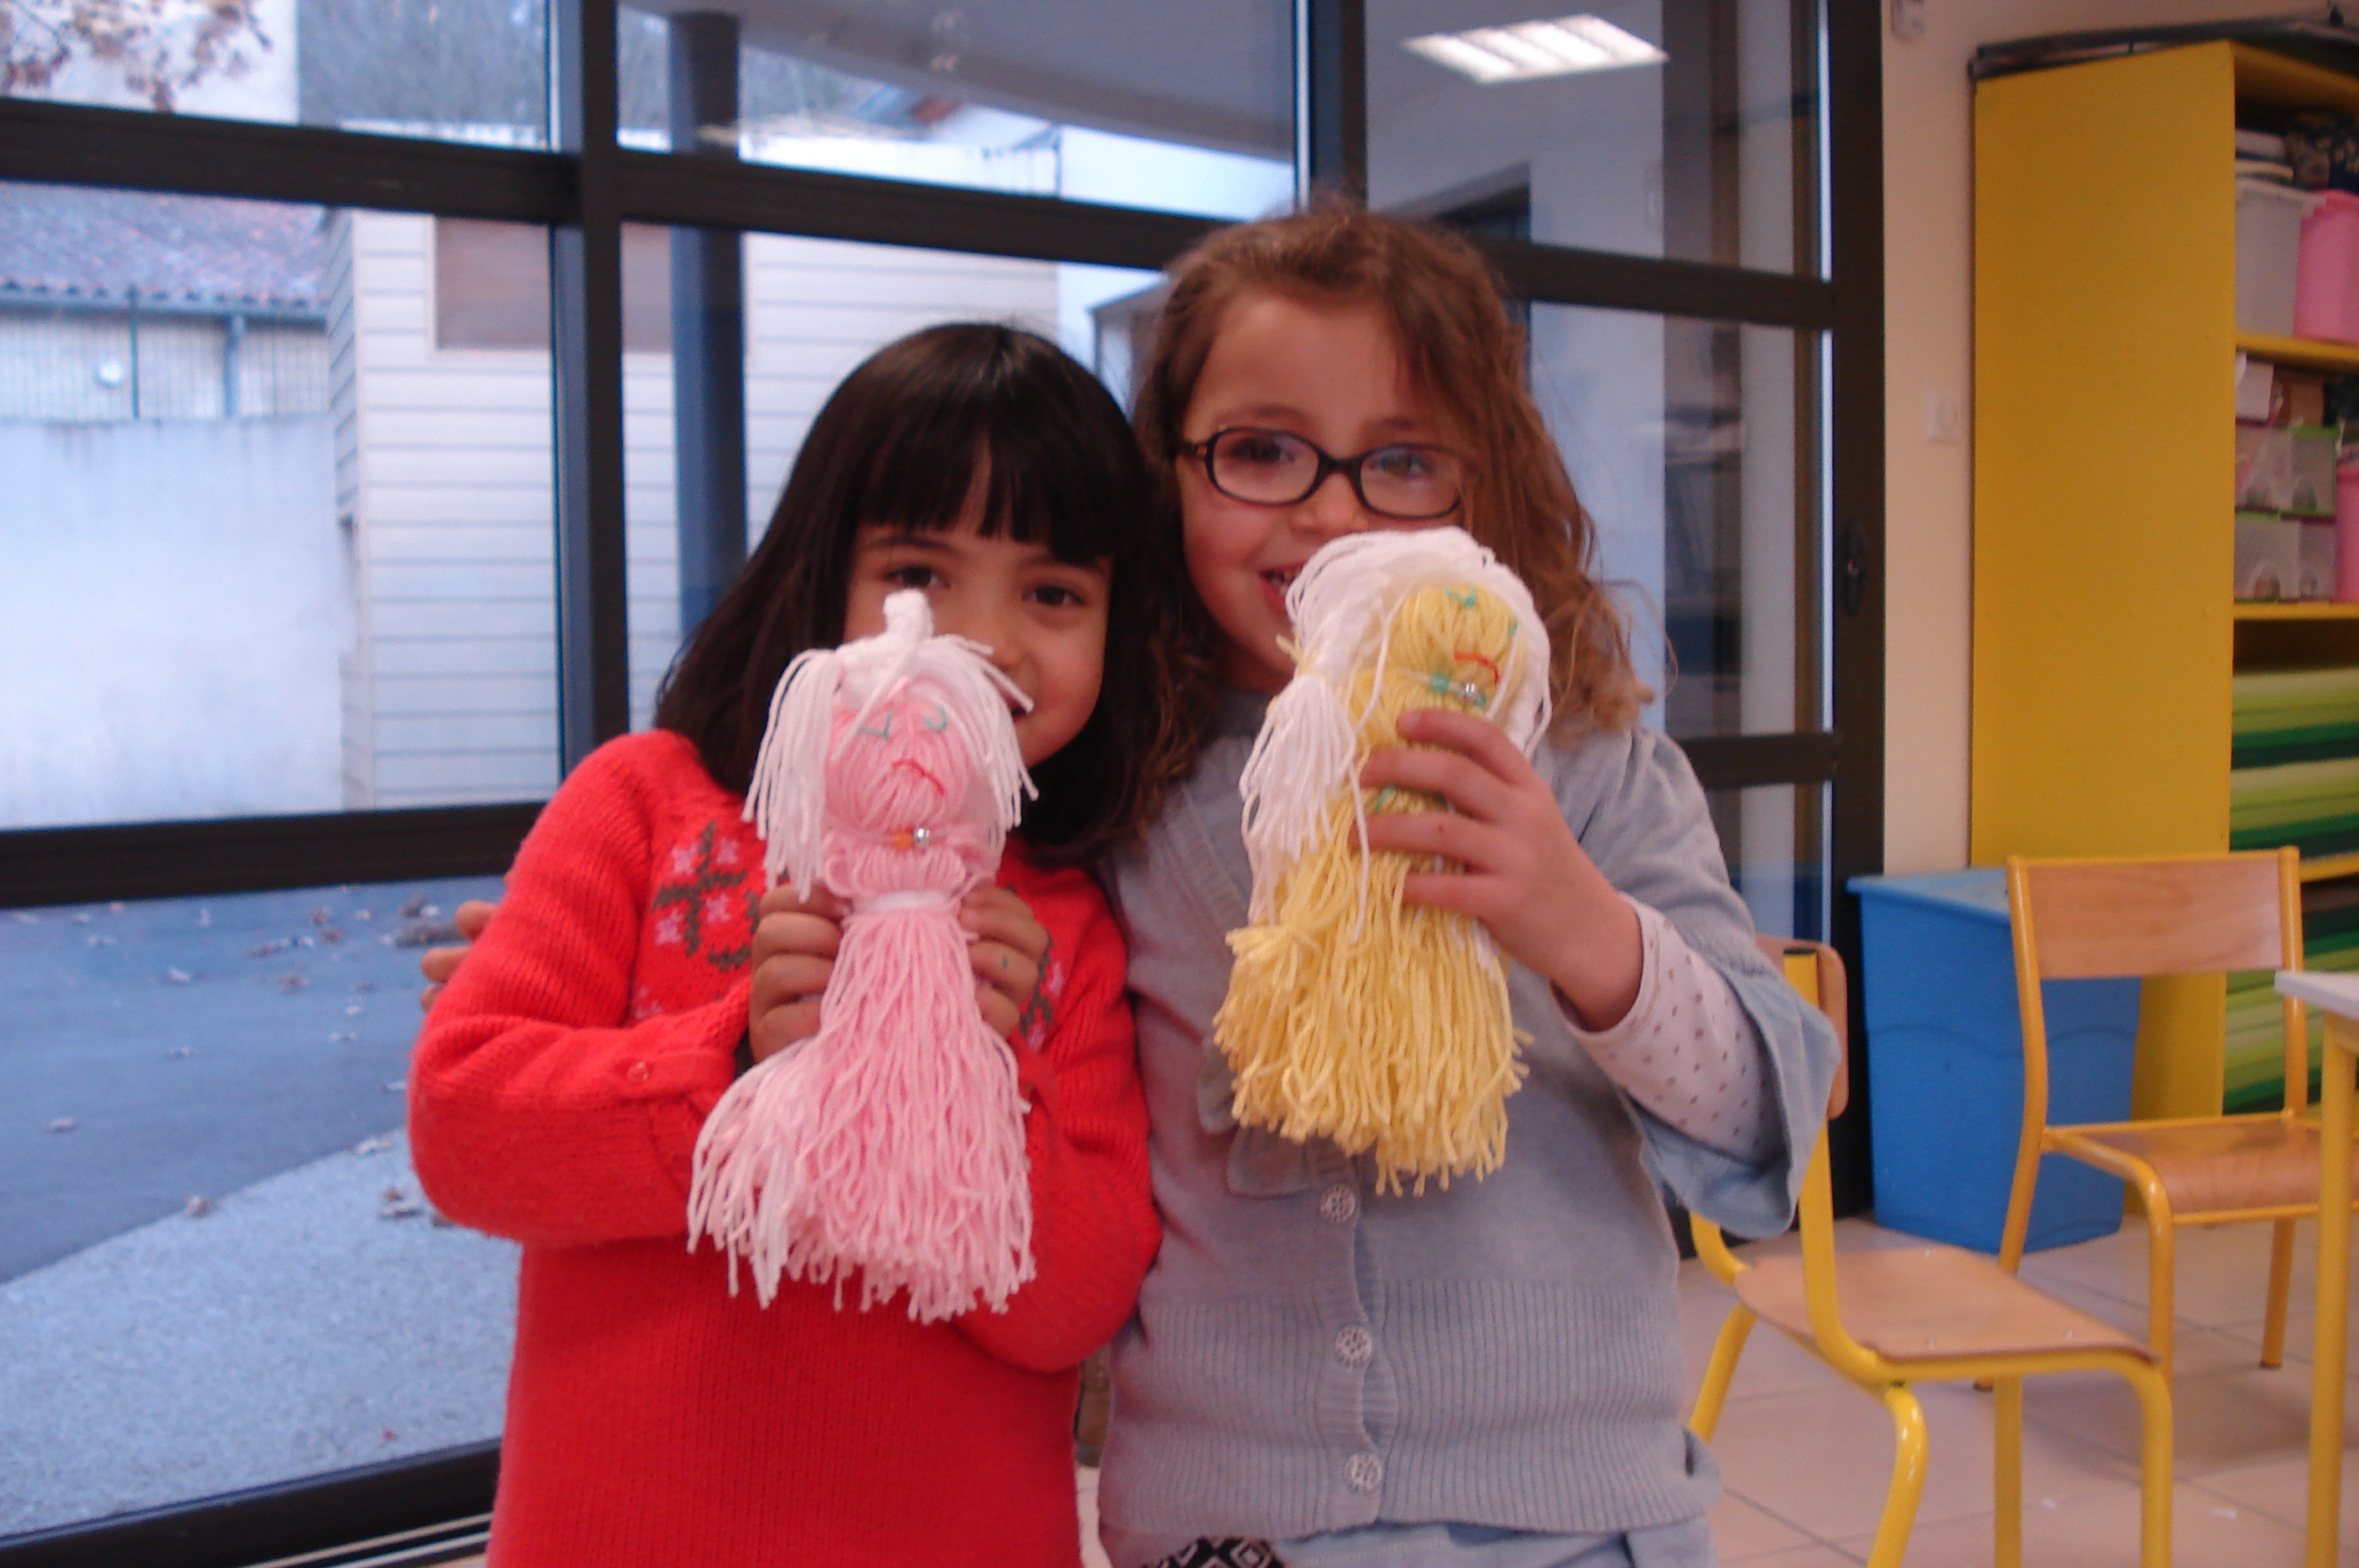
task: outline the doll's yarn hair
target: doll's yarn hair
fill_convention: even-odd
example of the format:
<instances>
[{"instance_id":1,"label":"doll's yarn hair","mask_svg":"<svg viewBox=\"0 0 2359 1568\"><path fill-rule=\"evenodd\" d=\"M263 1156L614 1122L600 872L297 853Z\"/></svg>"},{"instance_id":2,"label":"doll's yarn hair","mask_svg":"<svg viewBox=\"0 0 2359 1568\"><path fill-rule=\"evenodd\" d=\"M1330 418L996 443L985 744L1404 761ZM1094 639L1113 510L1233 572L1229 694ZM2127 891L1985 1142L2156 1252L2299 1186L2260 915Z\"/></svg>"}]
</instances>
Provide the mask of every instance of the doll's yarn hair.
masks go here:
<instances>
[{"instance_id":1,"label":"doll's yarn hair","mask_svg":"<svg viewBox=\"0 0 2359 1568\"><path fill-rule=\"evenodd\" d=\"M1426 857L1366 850L1369 814L1447 810L1440 800L1408 790L1362 790L1355 778L1370 752L1403 746L1397 722L1412 709L1439 707L1485 715L1527 752L1545 732L1549 713L1548 645L1523 584L1460 529L1347 535L1314 555L1288 593L1299 673L1274 702L1243 775L1246 848L1255 872L1249 925L1228 937L1236 961L1213 1033L1233 1071L1236 1119L1296 1140L1323 1137L1347 1154L1371 1154L1381 1190L1495 1170L1504 1157L1506 1097L1522 1081L1503 961L1486 930L1463 915L1401 901L1406 876L1431 866Z\"/></svg>"}]
</instances>

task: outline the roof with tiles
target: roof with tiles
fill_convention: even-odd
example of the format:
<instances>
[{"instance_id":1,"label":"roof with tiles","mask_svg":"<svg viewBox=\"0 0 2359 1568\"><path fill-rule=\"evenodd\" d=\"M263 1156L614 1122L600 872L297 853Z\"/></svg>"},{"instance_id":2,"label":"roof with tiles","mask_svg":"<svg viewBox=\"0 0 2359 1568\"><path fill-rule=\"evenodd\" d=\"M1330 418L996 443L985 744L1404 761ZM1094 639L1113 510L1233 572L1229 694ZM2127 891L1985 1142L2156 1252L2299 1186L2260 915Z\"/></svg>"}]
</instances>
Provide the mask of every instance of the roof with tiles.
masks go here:
<instances>
[{"instance_id":1,"label":"roof with tiles","mask_svg":"<svg viewBox=\"0 0 2359 1568\"><path fill-rule=\"evenodd\" d=\"M276 310L315 310L321 307L327 247L324 209L314 206L0 181L0 302L47 303L117 301L136 289L140 299L183 308L243 304Z\"/></svg>"}]
</instances>

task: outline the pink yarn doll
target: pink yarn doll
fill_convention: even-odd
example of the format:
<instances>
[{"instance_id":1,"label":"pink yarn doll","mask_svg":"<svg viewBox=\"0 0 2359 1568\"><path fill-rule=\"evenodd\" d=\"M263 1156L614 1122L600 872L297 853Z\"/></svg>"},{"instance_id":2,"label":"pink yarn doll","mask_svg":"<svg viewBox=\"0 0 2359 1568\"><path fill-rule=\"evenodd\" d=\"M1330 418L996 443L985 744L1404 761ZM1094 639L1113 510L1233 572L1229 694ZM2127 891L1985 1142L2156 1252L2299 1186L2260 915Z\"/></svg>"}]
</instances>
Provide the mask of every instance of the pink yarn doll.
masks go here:
<instances>
[{"instance_id":1,"label":"pink yarn doll","mask_svg":"<svg viewBox=\"0 0 2359 1568\"><path fill-rule=\"evenodd\" d=\"M849 906L816 1032L746 1072L715 1105L694 1147L689 1246L708 1236L729 1254L731 1291L741 1258L766 1307L781 1277L835 1286L838 1307L850 1275L860 1274L863 1311L906 1289L911 1318L931 1323L984 1304L997 1312L1034 1271L1024 1113L1013 1056L981 1014L959 910L965 894L992 878L1030 781L1020 758L1008 704L1027 700L970 639L933 635L925 594L908 589L886 598L884 633L797 657L777 685L745 811L763 833L772 885L789 880L802 898L821 883Z\"/></svg>"}]
</instances>

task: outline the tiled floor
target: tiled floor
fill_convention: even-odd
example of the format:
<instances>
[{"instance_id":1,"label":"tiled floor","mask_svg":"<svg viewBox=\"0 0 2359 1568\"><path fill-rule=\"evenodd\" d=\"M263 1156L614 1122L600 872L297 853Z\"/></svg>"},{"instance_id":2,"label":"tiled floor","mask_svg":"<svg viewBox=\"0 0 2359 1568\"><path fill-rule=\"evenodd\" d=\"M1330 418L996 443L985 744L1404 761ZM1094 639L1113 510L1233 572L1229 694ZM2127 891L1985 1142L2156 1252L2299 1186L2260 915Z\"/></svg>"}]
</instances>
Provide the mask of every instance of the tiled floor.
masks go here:
<instances>
[{"instance_id":1,"label":"tiled floor","mask_svg":"<svg viewBox=\"0 0 2359 1568\"><path fill-rule=\"evenodd\" d=\"M2301 1560L2314 1251L2307 1225L2298 1252L2286 1368L2267 1372L2257 1367L2268 1229L2247 1225L2181 1232L2179 1245L2174 1559L2177 1568L2290 1568ZM1748 1568L1839 1568L1864 1561L1888 1481L1893 1432L1883 1410L1773 1331L1756 1328L1740 1366L1715 1443L1727 1492L1712 1517L1721 1563ZM2038 1378L2027 1384L2024 1547L2027 1568L2128 1568L2137 1563L2137 1410L2120 1379L2095 1373ZM1962 1384L1922 1388L1932 1452L1907 1561L1910 1568L1968 1568L1993 1561L1991 1398ZM2145 1234L2134 1224L2114 1237L2027 1258L2023 1275L2086 1312L2144 1334ZM1732 1296L1691 1262L1680 1272L1681 1322L1691 1382L1698 1378ZM2359 1388L2353 1388L2346 1446L2343 1563L2359 1568ZM1841 1225L1843 1247L1908 1245L1914 1239L1851 1220ZM1103 1564L1093 1540L1094 1472L1081 1472L1086 1563ZM1791 1238L1760 1246L1784 1251Z\"/></svg>"}]
</instances>

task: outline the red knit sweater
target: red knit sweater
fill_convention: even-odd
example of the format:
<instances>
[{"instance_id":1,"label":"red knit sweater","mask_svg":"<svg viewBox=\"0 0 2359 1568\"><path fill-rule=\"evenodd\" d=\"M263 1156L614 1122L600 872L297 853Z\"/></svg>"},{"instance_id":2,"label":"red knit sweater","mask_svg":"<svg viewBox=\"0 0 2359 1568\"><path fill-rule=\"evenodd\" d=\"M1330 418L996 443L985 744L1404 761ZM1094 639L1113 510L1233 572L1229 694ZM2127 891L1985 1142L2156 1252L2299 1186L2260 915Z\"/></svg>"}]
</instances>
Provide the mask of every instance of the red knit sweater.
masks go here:
<instances>
[{"instance_id":1,"label":"red knit sweater","mask_svg":"<svg viewBox=\"0 0 2359 1568\"><path fill-rule=\"evenodd\" d=\"M602 746L563 784L520 849L499 914L439 1002L420 1037L410 1083L412 1149L426 1192L449 1217L524 1243L517 1333L490 1553L495 1568L823 1563L1073 1565L1079 1554L1071 1434L1078 1362L1124 1321L1157 1241L1120 938L1099 891L1082 872L1039 868L1011 846L1000 873L1051 934L1048 1018L1014 1046L1026 1098L1038 1275L999 1312L919 1326L897 1304L837 1310L832 1290L787 1281L766 1310L743 1277L733 1298L717 1252L684 1245L691 1149L703 1119L733 1080L734 1050L746 1027L750 920L763 887L759 841L681 736L657 731Z\"/></svg>"}]
</instances>

